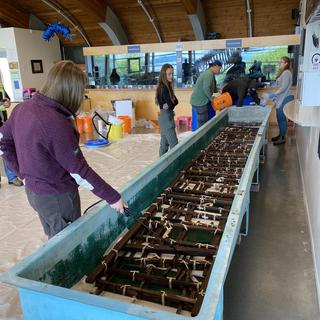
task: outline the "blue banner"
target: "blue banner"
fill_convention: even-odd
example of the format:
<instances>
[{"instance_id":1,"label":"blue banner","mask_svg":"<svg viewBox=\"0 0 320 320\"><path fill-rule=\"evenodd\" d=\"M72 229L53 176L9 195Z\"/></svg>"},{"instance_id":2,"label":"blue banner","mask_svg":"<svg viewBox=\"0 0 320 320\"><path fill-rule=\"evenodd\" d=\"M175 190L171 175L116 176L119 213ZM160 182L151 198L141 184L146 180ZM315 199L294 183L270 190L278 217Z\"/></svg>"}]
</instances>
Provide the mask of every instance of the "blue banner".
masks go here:
<instances>
[{"instance_id":1,"label":"blue banner","mask_svg":"<svg viewBox=\"0 0 320 320\"><path fill-rule=\"evenodd\" d=\"M128 53L140 53L141 51L140 45L131 45L127 47L128 51Z\"/></svg>"},{"instance_id":2,"label":"blue banner","mask_svg":"<svg viewBox=\"0 0 320 320\"><path fill-rule=\"evenodd\" d=\"M241 48L242 46L242 39L234 39L230 40L226 40L226 48Z\"/></svg>"}]
</instances>

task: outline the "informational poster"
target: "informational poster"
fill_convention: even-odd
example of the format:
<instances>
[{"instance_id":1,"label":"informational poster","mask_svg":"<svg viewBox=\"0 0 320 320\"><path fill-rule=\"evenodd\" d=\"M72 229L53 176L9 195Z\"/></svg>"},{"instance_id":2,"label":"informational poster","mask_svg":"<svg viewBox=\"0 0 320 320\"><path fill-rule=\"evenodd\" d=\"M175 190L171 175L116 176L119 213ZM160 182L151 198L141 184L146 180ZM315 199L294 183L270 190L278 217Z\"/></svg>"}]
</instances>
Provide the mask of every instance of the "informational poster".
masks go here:
<instances>
[{"instance_id":1,"label":"informational poster","mask_svg":"<svg viewBox=\"0 0 320 320\"><path fill-rule=\"evenodd\" d=\"M9 69L11 70L15 69L19 69L19 65L17 61L11 61L13 62L9 62Z\"/></svg>"},{"instance_id":2,"label":"informational poster","mask_svg":"<svg viewBox=\"0 0 320 320\"><path fill-rule=\"evenodd\" d=\"M14 101L22 101L22 97L21 76L20 71L18 68L18 62L14 61L9 61L9 69L12 86L14 98Z\"/></svg>"},{"instance_id":3,"label":"informational poster","mask_svg":"<svg viewBox=\"0 0 320 320\"><path fill-rule=\"evenodd\" d=\"M20 89L20 84L18 80L15 80L13 81L14 85L14 89Z\"/></svg>"},{"instance_id":4,"label":"informational poster","mask_svg":"<svg viewBox=\"0 0 320 320\"><path fill-rule=\"evenodd\" d=\"M303 75L302 99L302 107L320 107L320 92L319 88L320 80L320 72L305 72Z\"/></svg>"},{"instance_id":5,"label":"informational poster","mask_svg":"<svg viewBox=\"0 0 320 320\"><path fill-rule=\"evenodd\" d=\"M20 79L21 77L20 78L20 73L19 69L10 69L10 75L12 80L15 79Z\"/></svg>"},{"instance_id":6,"label":"informational poster","mask_svg":"<svg viewBox=\"0 0 320 320\"><path fill-rule=\"evenodd\" d=\"M297 94L301 99L301 107L313 107L318 109L320 106L320 92L319 88L320 78L320 21L316 21L307 24L306 28L305 43L305 48L304 52L302 74L301 79L298 86L301 94Z\"/></svg>"},{"instance_id":7,"label":"informational poster","mask_svg":"<svg viewBox=\"0 0 320 320\"><path fill-rule=\"evenodd\" d=\"M305 44L304 57L304 62L303 71L306 72L320 72L320 21L316 21L308 24L306 28Z\"/></svg>"},{"instance_id":8,"label":"informational poster","mask_svg":"<svg viewBox=\"0 0 320 320\"><path fill-rule=\"evenodd\" d=\"M7 50L4 48L0 48L0 58L6 58L7 56Z\"/></svg>"}]
</instances>

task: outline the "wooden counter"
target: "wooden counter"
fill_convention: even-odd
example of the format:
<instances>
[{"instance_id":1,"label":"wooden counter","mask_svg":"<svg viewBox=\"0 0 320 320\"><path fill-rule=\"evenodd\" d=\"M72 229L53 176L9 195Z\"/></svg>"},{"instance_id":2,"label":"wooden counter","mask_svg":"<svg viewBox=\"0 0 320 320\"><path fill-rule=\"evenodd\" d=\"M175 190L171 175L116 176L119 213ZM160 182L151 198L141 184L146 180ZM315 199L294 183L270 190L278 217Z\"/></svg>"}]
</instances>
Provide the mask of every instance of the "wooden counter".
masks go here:
<instances>
[{"instance_id":1,"label":"wooden counter","mask_svg":"<svg viewBox=\"0 0 320 320\"><path fill-rule=\"evenodd\" d=\"M135 109L135 113L137 120L142 118L150 120L157 120L159 107L155 103L155 96L156 88L145 88L141 89L135 88L128 88L126 89L123 88L119 89L87 89L86 94L91 100L91 109L99 105L108 109L112 109L111 100L132 99ZM179 88L175 89L175 94L179 100L179 104L175 109L176 116L186 115L191 117L191 106L189 102L192 91L192 88Z\"/></svg>"},{"instance_id":2,"label":"wooden counter","mask_svg":"<svg viewBox=\"0 0 320 320\"><path fill-rule=\"evenodd\" d=\"M111 100L132 99L135 107L135 113L137 120L142 118L150 120L157 120L159 107L155 103L155 88L144 88L140 89L136 88L122 88L120 89L86 89L86 95L90 98L91 104L91 109L97 106L101 106L111 110L112 108ZM191 116L192 112L190 102L190 97L192 92L192 88L176 88L175 93L179 101L178 105L175 109L176 116ZM258 90L259 97L265 92L275 91L275 88L268 88L270 87ZM270 124L276 124L276 119L275 110L273 109L270 119ZM294 87L291 89L295 92L296 88Z\"/></svg>"}]
</instances>

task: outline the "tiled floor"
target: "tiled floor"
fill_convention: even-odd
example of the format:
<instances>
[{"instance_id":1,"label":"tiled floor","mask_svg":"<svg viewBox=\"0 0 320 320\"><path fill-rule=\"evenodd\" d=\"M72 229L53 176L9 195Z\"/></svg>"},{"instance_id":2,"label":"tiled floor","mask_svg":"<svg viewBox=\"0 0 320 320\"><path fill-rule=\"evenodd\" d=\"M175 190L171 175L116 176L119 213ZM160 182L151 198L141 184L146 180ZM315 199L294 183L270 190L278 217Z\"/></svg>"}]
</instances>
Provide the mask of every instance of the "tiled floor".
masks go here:
<instances>
[{"instance_id":1,"label":"tiled floor","mask_svg":"<svg viewBox=\"0 0 320 320\"><path fill-rule=\"evenodd\" d=\"M20 260L34 251L40 246L47 241L46 237L43 232L42 227L36 214L27 202L24 187L16 187L8 184L1 168L2 180L0 191L1 206L0 215L0 274L4 272ZM152 132L151 134L140 134L128 135L123 139L112 143L107 147L99 149L91 149L83 148L83 152L89 164L110 184L118 190L129 180L158 158L158 154L160 135ZM4 284L0 284L0 319L20 319L21 315L21 311L19 305L17 290ZM90 205L99 199L89 191L84 189L80 189L82 211Z\"/></svg>"},{"instance_id":2,"label":"tiled floor","mask_svg":"<svg viewBox=\"0 0 320 320\"><path fill-rule=\"evenodd\" d=\"M251 193L249 234L247 238L243 238L240 245L236 249L225 285L225 307L224 320L320 320L315 283L315 278L307 216L304 204L301 178L294 131L290 129L286 145L276 146L269 142L266 161L261 167L261 187L259 193ZM271 128L270 133L275 133L275 129Z\"/></svg>"}]
</instances>

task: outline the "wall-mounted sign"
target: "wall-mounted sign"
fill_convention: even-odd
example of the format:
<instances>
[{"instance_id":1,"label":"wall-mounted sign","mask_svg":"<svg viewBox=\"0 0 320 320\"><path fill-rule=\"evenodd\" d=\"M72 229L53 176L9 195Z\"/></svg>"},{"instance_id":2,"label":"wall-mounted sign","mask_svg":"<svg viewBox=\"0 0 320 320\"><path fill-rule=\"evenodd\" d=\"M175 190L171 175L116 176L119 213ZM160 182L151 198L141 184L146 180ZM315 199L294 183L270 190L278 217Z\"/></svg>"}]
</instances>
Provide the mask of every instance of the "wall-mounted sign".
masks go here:
<instances>
[{"instance_id":1,"label":"wall-mounted sign","mask_svg":"<svg viewBox=\"0 0 320 320\"><path fill-rule=\"evenodd\" d=\"M43 69L42 60L31 60L31 65L32 73L43 73Z\"/></svg>"},{"instance_id":2,"label":"wall-mounted sign","mask_svg":"<svg viewBox=\"0 0 320 320\"><path fill-rule=\"evenodd\" d=\"M319 72L320 70L320 23L319 21L315 21L315 22L307 24L306 31L305 41L304 58L303 71L306 72Z\"/></svg>"},{"instance_id":3,"label":"wall-mounted sign","mask_svg":"<svg viewBox=\"0 0 320 320\"><path fill-rule=\"evenodd\" d=\"M15 80L13 81L14 85L14 89L20 89L19 81L17 80Z\"/></svg>"},{"instance_id":4,"label":"wall-mounted sign","mask_svg":"<svg viewBox=\"0 0 320 320\"><path fill-rule=\"evenodd\" d=\"M9 69L19 69L18 64L18 62L9 62Z\"/></svg>"},{"instance_id":5,"label":"wall-mounted sign","mask_svg":"<svg viewBox=\"0 0 320 320\"><path fill-rule=\"evenodd\" d=\"M140 45L131 45L127 47L128 53L140 53L141 51Z\"/></svg>"},{"instance_id":6,"label":"wall-mounted sign","mask_svg":"<svg viewBox=\"0 0 320 320\"><path fill-rule=\"evenodd\" d=\"M6 58L7 56L7 52L5 48L0 48L0 58Z\"/></svg>"},{"instance_id":7,"label":"wall-mounted sign","mask_svg":"<svg viewBox=\"0 0 320 320\"><path fill-rule=\"evenodd\" d=\"M226 48L241 48L242 46L242 39L233 39L229 40L226 40Z\"/></svg>"},{"instance_id":8,"label":"wall-mounted sign","mask_svg":"<svg viewBox=\"0 0 320 320\"><path fill-rule=\"evenodd\" d=\"M313 68L313 70L320 70L320 55L319 53L315 53L312 57L311 60Z\"/></svg>"},{"instance_id":9,"label":"wall-mounted sign","mask_svg":"<svg viewBox=\"0 0 320 320\"><path fill-rule=\"evenodd\" d=\"M20 80L21 78L19 69L10 69L10 75L11 79L18 79Z\"/></svg>"}]
</instances>

